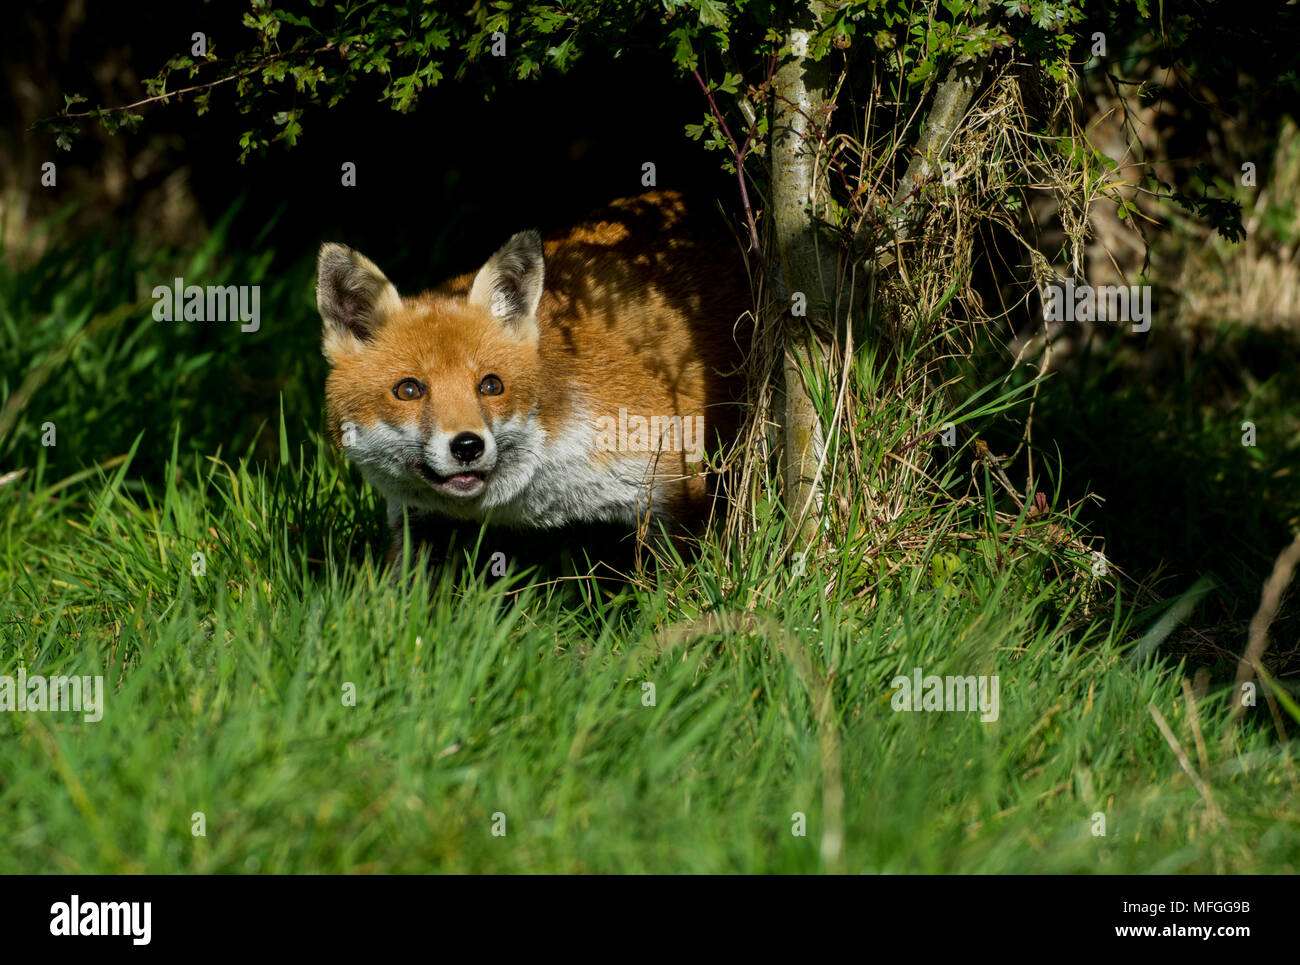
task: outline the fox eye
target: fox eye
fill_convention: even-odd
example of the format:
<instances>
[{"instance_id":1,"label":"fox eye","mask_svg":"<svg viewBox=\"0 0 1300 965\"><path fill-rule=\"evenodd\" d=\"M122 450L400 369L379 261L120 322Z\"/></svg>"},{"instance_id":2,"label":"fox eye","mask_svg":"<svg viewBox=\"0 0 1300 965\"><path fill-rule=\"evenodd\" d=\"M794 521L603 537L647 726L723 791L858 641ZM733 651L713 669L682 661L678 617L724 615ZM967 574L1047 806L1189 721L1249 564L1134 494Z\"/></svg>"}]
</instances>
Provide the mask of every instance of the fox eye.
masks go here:
<instances>
[{"instance_id":1,"label":"fox eye","mask_svg":"<svg viewBox=\"0 0 1300 965\"><path fill-rule=\"evenodd\" d=\"M483 378L480 384L479 389L480 394L492 396L499 395L504 391L504 386L500 378L492 373Z\"/></svg>"},{"instance_id":2,"label":"fox eye","mask_svg":"<svg viewBox=\"0 0 1300 965\"><path fill-rule=\"evenodd\" d=\"M425 387L418 381L412 378L407 378L398 382L392 389L394 396L401 401L412 401L422 398L425 393Z\"/></svg>"}]
</instances>

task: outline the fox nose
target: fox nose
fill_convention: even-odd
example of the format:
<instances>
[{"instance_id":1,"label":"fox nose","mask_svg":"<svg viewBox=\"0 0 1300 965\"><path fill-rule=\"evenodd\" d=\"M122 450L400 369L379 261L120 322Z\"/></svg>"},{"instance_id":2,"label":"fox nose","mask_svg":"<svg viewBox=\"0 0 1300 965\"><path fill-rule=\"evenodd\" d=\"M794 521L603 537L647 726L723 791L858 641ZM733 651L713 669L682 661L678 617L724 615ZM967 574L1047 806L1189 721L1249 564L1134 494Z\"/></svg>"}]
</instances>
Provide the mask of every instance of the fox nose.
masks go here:
<instances>
[{"instance_id":1,"label":"fox nose","mask_svg":"<svg viewBox=\"0 0 1300 965\"><path fill-rule=\"evenodd\" d=\"M452 439L449 447L453 456L462 463L470 463L476 460L483 454L485 447L483 439L475 433L469 432L462 432Z\"/></svg>"}]
</instances>

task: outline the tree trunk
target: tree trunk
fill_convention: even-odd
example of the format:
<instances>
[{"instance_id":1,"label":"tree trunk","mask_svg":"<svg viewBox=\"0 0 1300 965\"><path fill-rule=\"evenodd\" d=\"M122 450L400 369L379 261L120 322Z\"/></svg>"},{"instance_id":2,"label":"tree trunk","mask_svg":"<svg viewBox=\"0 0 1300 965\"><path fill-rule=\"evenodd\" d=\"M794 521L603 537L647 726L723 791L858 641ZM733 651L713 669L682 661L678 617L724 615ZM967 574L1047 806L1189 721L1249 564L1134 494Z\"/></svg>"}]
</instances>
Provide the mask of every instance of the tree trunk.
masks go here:
<instances>
[{"instance_id":1,"label":"tree trunk","mask_svg":"<svg viewBox=\"0 0 1300 965\"><path fill-rule=\"evenodd\" d=\"M826 9L820 0L795 5L783 44L788 48L775 73L770 144L773 225L779 264L774 286L785 323L782 373L783 401L779 414L782 427L782 472L787 508L797 528L797 547L806 548L815 542L822 508L818 467L825 449L825 434L801 370L824 373L831 351L824 332L830 331L836 283L836 260L833 245L819 238L813 215L819 200L816 178L817 136L814 128L826 126L830 75L827 62L815 63L808 54L809 38ZM807 317L794 316L790 311L795 293L804 294Z\"/></svg>"}]
</instances>

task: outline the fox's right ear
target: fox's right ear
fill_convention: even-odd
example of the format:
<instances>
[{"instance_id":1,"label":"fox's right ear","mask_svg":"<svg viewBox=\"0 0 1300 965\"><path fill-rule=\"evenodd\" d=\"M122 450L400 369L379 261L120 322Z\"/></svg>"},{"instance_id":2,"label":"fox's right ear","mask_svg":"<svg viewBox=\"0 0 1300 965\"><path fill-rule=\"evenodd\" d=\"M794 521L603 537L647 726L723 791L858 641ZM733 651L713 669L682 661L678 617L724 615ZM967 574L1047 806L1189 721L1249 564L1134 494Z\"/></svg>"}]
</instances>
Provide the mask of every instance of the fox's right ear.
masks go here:
<instances>
[{"instance_id":1,"label":"fox's right ear","mask_svg":"<svg viewBox=\"0 0 1300 965\"><path fill-rule=\"evenodd\" d=\"M325 243L318 254L316 293L318 307L324 323L323 352L329 360L359 350L390 314L401 307L401 299L396 289L375 264L355 250L341 244Z\"/></svg>"}]
</instances>

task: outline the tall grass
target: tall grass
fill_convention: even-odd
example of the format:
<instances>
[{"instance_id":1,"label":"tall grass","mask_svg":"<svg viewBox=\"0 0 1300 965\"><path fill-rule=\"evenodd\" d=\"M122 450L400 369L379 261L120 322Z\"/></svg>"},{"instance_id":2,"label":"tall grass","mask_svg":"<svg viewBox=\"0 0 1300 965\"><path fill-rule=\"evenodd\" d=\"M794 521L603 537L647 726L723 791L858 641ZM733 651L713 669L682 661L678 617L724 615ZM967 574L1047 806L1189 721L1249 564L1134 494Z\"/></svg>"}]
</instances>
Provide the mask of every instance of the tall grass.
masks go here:
<instances>
[{"instance_id":1,"label":"tall grass","mask_svg":"<svg viewBox=\"0 0 1300 965\"><path fill-rule=\"evenodd\" d=\"M845 490L839 512L863 533L824 559L785 563L786 526L777 507L759 505L742 553L720 533L695 558L597 584L578 565L528 564L515 535L486 530L445 570L385 573L380 502L317 432L320 377L308 261L270 271L270 254L229 256L218 232L203 253L172 253L86 241L51 248L35 265L6 264L0 277L4 403L11 425L0 454L0 673L104 674L108 708L97 724L70 713L0 713L0 872L777 871L959 872L1292 871L1300 867L1293 748L1278 742L1263 711L1233 726L1226 682L1188 704L1180 657L1165 646L1138 660L1131 642L1149 627L1123 581L1095 578L1069 505L1013 509L990 461L972 444L937 461L935 485L906 493ZM152 322L144 296L175 274L264 286L262 332ZM999 678L999 717L893 710L894 679L924 672ZM867 464L954 418L938 404L931 410L879 409L852 430ZM1216 813L1187 779L1150 713L1154 706L1189 750L1201 735ZM1019 395L995 388L972 404L969 439L988 433ZM506 553L510 575L492 576L492 552ZM56 424L57 446L40 445L44 422ZM53 358L26 398L16 390Z\"/></svg>"}]
</instances>

